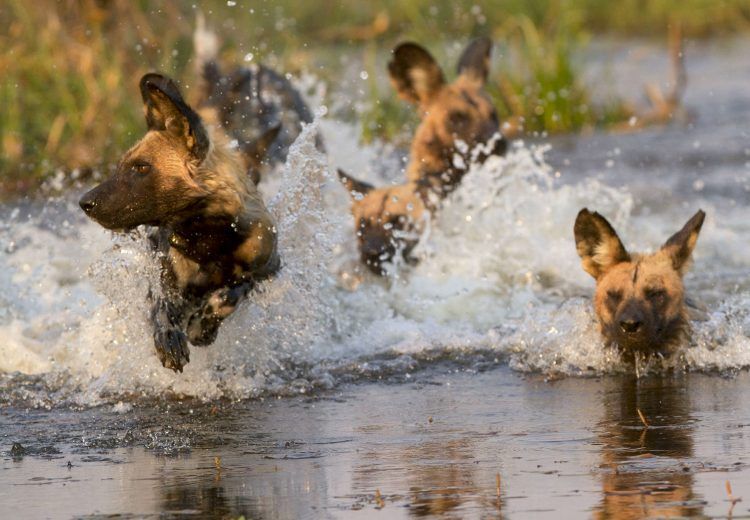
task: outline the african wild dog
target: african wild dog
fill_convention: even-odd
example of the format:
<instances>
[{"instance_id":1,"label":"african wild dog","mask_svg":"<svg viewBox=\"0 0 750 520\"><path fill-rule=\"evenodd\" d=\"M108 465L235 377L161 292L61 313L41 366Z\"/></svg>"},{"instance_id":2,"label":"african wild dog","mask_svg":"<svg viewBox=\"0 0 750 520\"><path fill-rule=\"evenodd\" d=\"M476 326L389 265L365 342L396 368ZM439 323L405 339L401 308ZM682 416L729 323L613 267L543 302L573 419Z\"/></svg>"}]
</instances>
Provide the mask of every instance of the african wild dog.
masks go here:
<instances>
[{"instance_id":1,"label":"african wild dog","mask_svg":"<svg viewBox=\"0 0 750 520\"><path fill-rule=\"evenodd\" d=\"M441 69L431 55L422 47L414 43L403 43L396 47L388 67L390 78L399 96L418 105L421 119L410 148L410 160L406 171L407 183L398 186L376 189L340 172L340 176L352 195L353 201L352 210L358 235L362 260L376 274L383 274L382 264L391 260L395 251L402 250L407 254L412 249L421 230L425 210L436 211L441 200L454 190L472 163L481 163L491 155L504 155L507 145L501 134L496 110L483 88L487 80L492 43L489 38L479 38L471 43L464 51L458 62L458 77L451 83L447 83ZM404 231L408 239L396 237L394 232ZM351 189L355 183L360 189Z\"/></svg>"},{"instance_id":2,"label":"african wild dog","mask_svg":"<svg viewBox=\"0 0 750 520\"><path fill-rule=\"evenodd\" d=\"M413 184L406 184L389 187L377 188L367 183L355 180L339 169L338 175L352 198L351 212L354 218L361 261L374 273L380 275L386 275L385 263L392 261L398 253L406 262L412 262L411 251L417 244L427 213L422 200Z\"/></svg>"},{"instance_id":3,"label":"african wild dog","mask_svg":"<svg viewBox=\"0 0 750 520\"><path fill-rule=\"evenodd\" d=\"M607 220L597 213L582 209L575 220L574 232L577 250L584 270L596 279L594 305L604 338L610 344L617 345L630 359L635 354L670 354L689 334L688 312L682 278L689 268L692 254L705 217L704 211L699 211L654 254L629 254Z\"/></svg>"},{"instance_id":4,"label":"african wild dog","mask_svg":"<svg viewBox=\"0 0 750 520\"><path fill-rule=\"evenodd\" d=\"M160 253L162 264L162 294L154 298L151 314L154 341L158 356L165 367L180 371L189 360L188 341L194 345L208 345L214 341L220 324L256 283L273 275L279 268L275 224L247 173L240 152L230 145L228 138L217 123L215 110L209 109L196 113L183 99L175 83L162 75L151 73L142 77L140 86L148 129L144 137L125 153L113 176L81 197L80 205L87 215L107 229L128 230L143 225L155 227L151 235L152 245Z\"/></svg>"},{"instance_id":5,"label":"african wild dog","mask_svg":"<svg viewBox=\"0 0 750 520\"><path fill-rule=\"evenodd\" d=\"M302 130L302 125L313 121L312 113L299 92L286 77L261 64L256 64L246 67L236 67L227 73L223 73L218 60L219 42L217 36L206 28L204 18L199 14L194 35L195 65L201 80L199 108L212 107L216 109L218 120L230 137L236 140L245 160L252 179L257 184L269 168L285 161L290 146ZM318 149L323 149L322 142L318 136Z\"/></svg>"}]
</instances>

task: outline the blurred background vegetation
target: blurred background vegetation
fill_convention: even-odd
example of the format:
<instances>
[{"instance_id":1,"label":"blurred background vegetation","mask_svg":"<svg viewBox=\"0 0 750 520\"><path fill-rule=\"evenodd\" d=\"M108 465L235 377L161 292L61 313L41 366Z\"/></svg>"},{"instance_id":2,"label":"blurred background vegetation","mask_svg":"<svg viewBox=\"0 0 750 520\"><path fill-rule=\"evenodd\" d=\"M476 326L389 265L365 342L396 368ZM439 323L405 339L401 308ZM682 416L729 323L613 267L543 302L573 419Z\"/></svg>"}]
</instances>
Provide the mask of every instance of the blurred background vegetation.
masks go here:
<instances>
[{"instance_id":1,"label":"blurred background vegetation","mask_svg":"<svg viewBox=\"0 0 750 520\"><path fill-rule=\"evenodd\" d=\"M235 0L182 2L174 0L2 0L0 12L0 194L25 192L55 172L89 168L105 170L144 132L137 83L142 73L157 69L179 78L187 88L196 80L191 65L193 28L199 8L220 36L226 63L261 62L294 74L309 72L328 85L325 103L337 107L336 116L361 123L362 139L408 139L414 123L414 110L396 99L388 84L385 69L388 51L400 40L412 39L427 46L450 75L461 47L474 36L490 34L508 59L496 60L489 88L504 119L519 122L516 132L566 132L620 124L633 114L624 100L612 99L603 104L592 101L591 86L584 84L576 57L593 36L642 37L666 42L669 27L681 26L684 38L701 38L736 34L750 30L750 0L380 0ZM340 79L352 68L362 80L354 88ZM355 98L360 101L348 104L340 100Z\"/></svg>"}]
</instances>

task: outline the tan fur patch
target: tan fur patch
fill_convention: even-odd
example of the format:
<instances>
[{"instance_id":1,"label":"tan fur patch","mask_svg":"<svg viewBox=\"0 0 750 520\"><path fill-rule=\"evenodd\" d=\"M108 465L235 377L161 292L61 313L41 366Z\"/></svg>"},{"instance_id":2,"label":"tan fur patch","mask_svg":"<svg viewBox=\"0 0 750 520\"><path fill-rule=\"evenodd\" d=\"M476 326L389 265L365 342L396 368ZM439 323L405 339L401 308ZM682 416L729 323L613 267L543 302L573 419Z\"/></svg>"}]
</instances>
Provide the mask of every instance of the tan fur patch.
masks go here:
<instances>
[{"instance_id":1,"label":"tan fur patch","mask_svg":"<svg viewBox=\"0 0 750 520\"><path fill-rule=\"evenodd\" d=\"M352 213L356 223L363 219L374 223L379 222L385 223L393 216L403 216L416 223L421 222L425 211L424 205L412 184L375 189L369 192L360 200L354 200L352 204Z\"/></svg>"},{"instance_id":2,"label":"tan fur patch","mask_svg":"<svg viewBox=\"0 0 750 520\"><path fill-rule=\"evenodd\" d=\"M461 76L450 85L445 85L426 102L421 103L422 120L415 133L410 150L410 161L407 167L407 178L409 182L416 183L424 182L426 176L437 175L455 169L454 156L457 154L465 157L465 153L457 148L457 142L463 142L467 150L472 150L478 145L487 142L499 129L493 105L479 84L471 82ZM460 179L460 175L447 176L445 184L455 184Z\"/></svg>"},{"instance_id":3,"label":"tan fur patch","mask_svg":"<svg viewBox=\"0 0 750 520\"><path fill-rule=\"evenodd\" d=\"M245 263L251 271L264 267L269 261L276 251L276 235L273 227L269 221L258 221L253 226L248 237L245 241L234 253L236 259Z\"/></svg>"}]
</instances>

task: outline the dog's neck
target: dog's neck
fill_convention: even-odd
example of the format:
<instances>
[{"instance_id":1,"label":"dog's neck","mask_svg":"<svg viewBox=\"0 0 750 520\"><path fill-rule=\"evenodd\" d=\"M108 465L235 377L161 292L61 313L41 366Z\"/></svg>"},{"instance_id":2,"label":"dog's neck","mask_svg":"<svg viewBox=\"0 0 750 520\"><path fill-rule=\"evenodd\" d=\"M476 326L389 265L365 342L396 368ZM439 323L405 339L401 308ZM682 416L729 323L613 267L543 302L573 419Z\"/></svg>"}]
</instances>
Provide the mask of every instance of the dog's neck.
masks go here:
<instances>
[{"instance_id":1,"label":"dog's neck","mask_svg":"<svg viewBox=\"0 0 750 520\"><path fill-rule=\"evenodd\" d=\"M231 215L206 217L201 216L188 218L168 226L168 239L170 246L186 256L200 263L212 260L217 260L224 256L229 255L243 242L250 228L239 218L232 216Z\"/></svg>"}]
</instances>

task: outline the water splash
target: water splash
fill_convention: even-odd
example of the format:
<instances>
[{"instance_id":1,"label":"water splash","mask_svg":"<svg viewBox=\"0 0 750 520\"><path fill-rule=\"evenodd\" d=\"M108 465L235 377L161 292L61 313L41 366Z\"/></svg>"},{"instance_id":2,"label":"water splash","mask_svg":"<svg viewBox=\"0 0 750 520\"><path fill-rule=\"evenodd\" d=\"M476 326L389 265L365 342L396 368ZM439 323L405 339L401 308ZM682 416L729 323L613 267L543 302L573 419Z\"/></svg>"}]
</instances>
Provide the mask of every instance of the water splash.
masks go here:
<instances>
[{"instance_id":1,"label":"water splash","mask_svg":"<svg viewBox=\"0 0 750 520\"><path fill-rule=\"evenodd\" d=\"M305 128L279 175L265 180L262 187L278 225L283 268L275 279L264 283L223 325L214 346L193 349L183 375L163 369L153 352L146 299L147 289L158 281L158 267L141 232L126 236L110 234L84 218L70 199L14 208L0 228L0 349L0 371L11 401L40 406L63 403L86 405L168 395L242 399L261 395L309 392L364 378L405 377L411 372L444 363L477 369L505 362L518 371L568 375L591 375L633 370L602 343L590 302L594 282L581 270L572 237L572 223L580 207L588 206L607 215L627 242L631 237L652 247L677 230L684 208L665 208L663 212L635 213L634 194L588 177L573 183L545 162L547 148L517 144L505 158L493 158L473 168L446 203L417 250L421 262L384 281L358 271L348 196L332 175L327 160L314 146L318 122ZM696 256L699 273L687 278L688 289L713 305L709 321L695 324L693 340L669 363L679 369L728 372L750 366L750 351L747 282L736 283L736 273L748 271L748 256L721 245L728 238L747 244L747 209L712 207L710 199L701 201L709 215ZM350 165L375 156L369 148L357 153L356 132L345 125L328 121L323 125L330 154L346 153ZM385 183L376 168L372 168L369 180ZM646 371L665 368L648 365Z\"/></svg>"}]
</instances>

